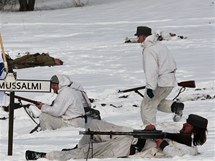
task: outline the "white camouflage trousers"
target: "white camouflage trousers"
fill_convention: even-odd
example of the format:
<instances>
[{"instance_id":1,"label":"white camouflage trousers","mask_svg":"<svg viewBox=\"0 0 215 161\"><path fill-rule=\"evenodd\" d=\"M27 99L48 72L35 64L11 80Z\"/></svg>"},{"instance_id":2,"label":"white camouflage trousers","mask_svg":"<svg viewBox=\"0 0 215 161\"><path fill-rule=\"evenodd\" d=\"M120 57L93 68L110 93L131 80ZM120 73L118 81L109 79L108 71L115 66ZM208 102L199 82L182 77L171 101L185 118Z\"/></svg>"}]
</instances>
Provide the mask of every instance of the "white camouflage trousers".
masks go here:
<instances>
[{"instance_id":1,"label":"white camouflage trousers","mask_svg":"<svg viewBox=\"0 0 215 161\"><path fill-rule=\"evenodd\" d=\"M171 92L173 88L174 87L157 87L153 92L154 96L153 98L149 98L145 89L144 97L141 103L141 117L144 125L153 124L155 125L156 123L156 116L157 110L168 113L172 113L171 108L171 106L173 102L172 100L167 100L166 98Z\"/></svg>"},{"instance_id":2,"label":"white camouflage trousers","mask_svg":"<svg viewBox=\"0 0 215 161\"><path fill-rule=\"evenodd\" d=\"M97 158L112 158L128 156L130 152L130 147L134 139L133 136L128 136L122 135L118 136L114 135L111 139L110 136L106 135L95 135L91 141L89 135L84 135L80 141L79 140L78 148L73 150L67 151L53 151L49 153L46 154L46 158L50 160L58 160L65 161L71 159L71 158L76 159ZM92 131L133 131L133 129L125 127L115 125L101 120L97 120L93 119L94 120L88 120L87 127ZM90 142L92 143L94 144L90 144Z\"/></svg>"},{"instance_id":3,"label":"white camouflage trousers","mask_svg":"<svg viewBox=\"0 0 215 161\"><path fill-rule=\"evenodd\" d=\"M84 120L83 118L75 118L71 120L66 121L61 117L55 117L45 113L41 113L39 117L40 122L40 126L42 130L55 130L59 128L71 126L76 127L80 127L84 128L85 127Z\"/></svg>"}]
</instances>

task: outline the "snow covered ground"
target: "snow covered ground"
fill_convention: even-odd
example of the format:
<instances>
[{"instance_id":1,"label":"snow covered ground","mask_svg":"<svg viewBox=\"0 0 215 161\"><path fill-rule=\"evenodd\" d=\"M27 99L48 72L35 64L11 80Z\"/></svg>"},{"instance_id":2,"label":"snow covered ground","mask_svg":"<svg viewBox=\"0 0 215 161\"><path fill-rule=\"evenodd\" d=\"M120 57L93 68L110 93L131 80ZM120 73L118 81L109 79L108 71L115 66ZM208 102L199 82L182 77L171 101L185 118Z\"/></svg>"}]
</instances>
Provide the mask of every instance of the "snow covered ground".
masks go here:
<instances>
[{"instance_id":1,"label":"snow covered ground","mask_svg":"<svg viewBox=\"0 0 215 161\"><path fill-rule=\"evenodd\" d=\"M64 60L64 66L48 67L40 67L16 70L18 79L49 79L53 74L60 73L70 75L73 80L81 83L84 87L90 97L96 100L93 105L97 109L99 109L104 120L120 125L129 126L138 129L142 128L142 124L139 112L139 106L142 98L135 93L118 94L117 90L123 89L146 85L141 61L142 57L140 44L124 44L125 37L133 37L137 26L144 25L151 27L155 31L159 30L162 31L171 32L188 37L186 40L163 41L168 47L176 59L178 68L177 73L178 82L188 80L196 80L196 89L188 89L180 95L179 99L185 103L184 115L181 121L176 123L172 121L172 115L159 112L157 114L158 129L165 130L179 130L189 114L194 113L202 116L208 118L209 122L208 129L208 140L203 146L199 147L200 154L194 157L189 156L160 159L143 159L145 160L156 161L173 160L177 161L190 160L196 161L205 160L215 160L215 120L214 116L215 108L215 35L215 0L161 0L152 0L148 1L144 0L90 0L87 6L75 8L66 8L61 6L58 0L54 0L48 5L44 0L36 0L36 11L32 12L0 12L0 31L3 38L5 50L10 56L14 58L20 53L31 52L29 53L43 52L47 52L52 56ZM15 110L13 156L7 156L8 144L8 120L0 120L0 161L25 161L24 154L27 149L47 152L53 150L60 150L63 148L70 148L74 146L80 138L79 131L84 129L66 128L53 131L43 131L31 134L29 133L36 125L27 115L23 109ZM53 95L52 93L20 93L15 94L22 96L44 102L50 102ZM108 161L138 161L143 160L140 158L116 159L109 158L101 160ZM169 97L171 99L175 97L180 88L176 87ZM1 109L0 117L8 117L7 113ZM39 113L34 106L30 106L37 116ZM124 95L128 95L128 98L118 98ZM45 158L38 161L47 161ZM96 161L101 159L90 159ZM104 107L100 104L106 104ZM66 3L70 2L65 0Z\"/></svg>"}]
</instances>

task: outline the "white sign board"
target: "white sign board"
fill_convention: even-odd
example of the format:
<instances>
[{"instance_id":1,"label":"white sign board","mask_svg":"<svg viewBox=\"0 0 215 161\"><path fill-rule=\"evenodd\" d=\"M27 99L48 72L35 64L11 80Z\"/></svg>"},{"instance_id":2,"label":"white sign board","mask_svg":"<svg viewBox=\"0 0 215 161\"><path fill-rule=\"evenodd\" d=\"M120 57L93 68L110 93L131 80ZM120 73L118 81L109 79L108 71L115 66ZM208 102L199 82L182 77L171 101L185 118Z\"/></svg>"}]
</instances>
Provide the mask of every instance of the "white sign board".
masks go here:
<instances>
[{"instance_id":1,"label":"white sign board","mask_svg":"<svg viewBox=\"0 0 215 161\"><path fill-rule=\"evenodd\" d=\"M6 91L23 92L51 92L51 84L49 80L20 80L12 81L12 82L4 80L0 80L0 91Z\"/></svg>"}]
</instances>

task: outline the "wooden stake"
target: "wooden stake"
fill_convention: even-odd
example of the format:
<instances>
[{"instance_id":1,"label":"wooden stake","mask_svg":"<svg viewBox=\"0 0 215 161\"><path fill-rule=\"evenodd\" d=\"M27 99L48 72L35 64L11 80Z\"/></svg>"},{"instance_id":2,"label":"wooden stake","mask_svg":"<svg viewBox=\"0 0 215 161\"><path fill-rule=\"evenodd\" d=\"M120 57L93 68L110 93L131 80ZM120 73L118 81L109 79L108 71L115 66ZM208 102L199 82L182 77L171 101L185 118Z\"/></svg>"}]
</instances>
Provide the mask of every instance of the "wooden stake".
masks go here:
<instances>
[{"instance_id":1,"label":"wooden stake","mask_svg":"<svg viewBox=\"0 0 215 161\"><path fill-rule=\"evenodd\" d=\"M6 71L7 74L8 72L8 66L6 58L6 54L4 50L2 37L0 32L0 43L2 52L2 56L4 64L4 67Z\"/></svg>"}]
</instances>

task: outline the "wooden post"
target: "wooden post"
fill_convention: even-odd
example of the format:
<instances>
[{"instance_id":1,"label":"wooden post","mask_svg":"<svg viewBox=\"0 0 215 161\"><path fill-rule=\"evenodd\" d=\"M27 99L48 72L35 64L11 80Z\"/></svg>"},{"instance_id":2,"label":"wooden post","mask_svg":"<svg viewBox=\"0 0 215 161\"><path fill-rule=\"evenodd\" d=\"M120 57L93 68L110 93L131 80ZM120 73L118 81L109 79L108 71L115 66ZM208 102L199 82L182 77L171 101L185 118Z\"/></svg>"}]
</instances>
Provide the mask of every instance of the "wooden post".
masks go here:
<instances>
[{"instance_id":1,"label":"wooden post","mask_svg":"<svg viewBox=\"0 0 215 161\"><path fill-rule=\"evenodd\" d=\"M10 93L10 98L9 113L9 121L8 136L8 155L12 156L13 148L13 134L14 118L14 103L15 93L16 92L12 91ZM15 81L16 77L16 76L14 72L13 73L13 69L11 66L9 69L9 73L12 73L12 77L13 77Z\"/></svg>"},{"instance_id":2,"label":"wooden post","mask_svg":"<svg viewBox=\"0 0 215 161\"><path fill-rule=\"evenodd\" d=\"M2 56L4 63L4 67L6 71L7 74L8 72L8 66L6 58L6 54L4 50L2 37L0 32L0 43L2 52Z\"/></svg>"},{"instance_id":3,"label":"wooden post","mask_svg":"<svg viewBox=\"0 0 215 161\"><path fill-rule=\"evenodd\" d=\"M11 157L13 150L13 133L14 117L14 98L15 92L11 91L13 92L10 92L10 99L9 114L9 123L8 138L8 155L10 155Z\"/></svg>"}]
</instances>

